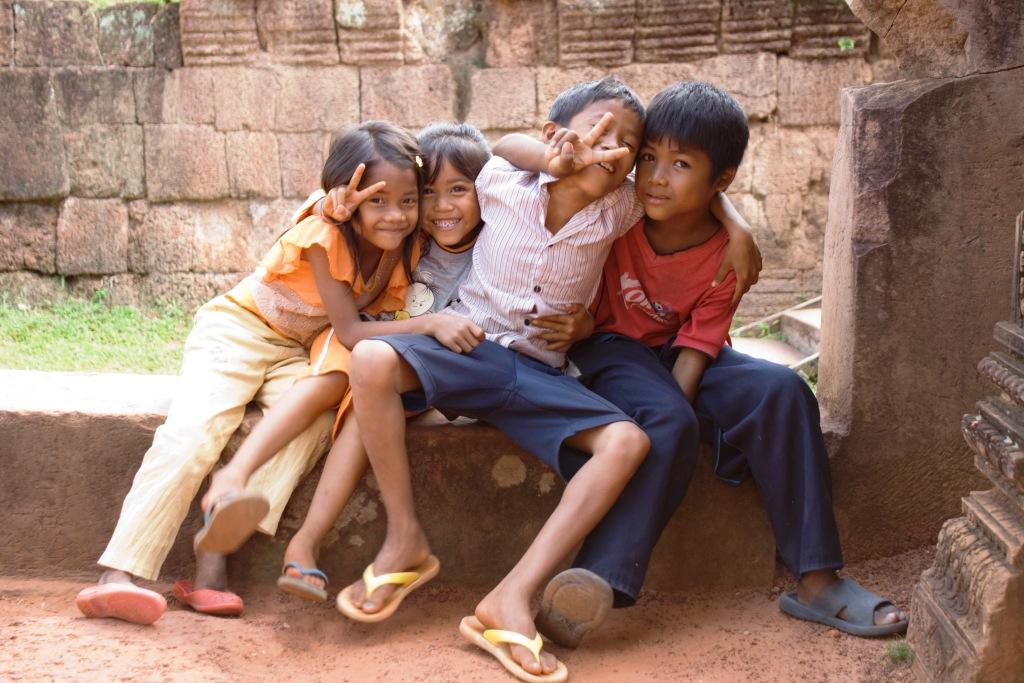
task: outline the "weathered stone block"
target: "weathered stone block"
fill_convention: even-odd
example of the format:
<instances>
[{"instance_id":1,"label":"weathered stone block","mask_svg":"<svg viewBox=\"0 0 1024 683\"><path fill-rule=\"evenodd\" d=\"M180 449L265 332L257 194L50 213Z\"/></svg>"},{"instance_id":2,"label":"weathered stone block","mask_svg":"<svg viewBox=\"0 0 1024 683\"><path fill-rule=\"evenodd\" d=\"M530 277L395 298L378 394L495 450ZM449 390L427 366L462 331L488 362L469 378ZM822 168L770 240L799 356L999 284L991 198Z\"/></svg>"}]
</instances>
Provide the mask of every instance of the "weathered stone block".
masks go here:
<instances>
[{"instance_id":1,"label":"weathered stone block","mask_svg":"<svg viewBox=\"0 0 1024 683\"><path fill-rule=\"evenodd\" d=\"M52 275L45 275L28 271L18 271L14 272L0 272L0 290L6 294L11 302L33 304L47 302L57 302L63 300L66 295L66 291L61 285L61 279Z\"/></svg>"},{"instance_id":2,"label":"weathered stone block","mask_svg":"<svg viewBox=\"0 0 1024 683\"><path fill-rule=\"evenodd\" d=\"M246 64L254 62L260 51L259 40L257 32L255 0L193 0L182 3L179 11L182 55L185 66L202 65Z\"/></svg>"},{"instance_id":3,"label":"weathered stone block","mask_svg":"<svg viewBox=\"0 0 1024 683\"><path fill-rule=\"evenodd\" d=\"M326 158L329 141L329 136L322 133L308 133L304 134L278 134L282 192L285 197L306 197L320 186L320 176Z\"/></svg>"},{"instance_id":4,"label":"weathered stone block","mask_svg":"<svg viewBox=\"0 0 1024 683\"><path fill-rule=\"evenodd\" d=\"M227 196L229 189L224 136L210 128L184 125L146 125L145 132L146 174L149 199L156 201L170 201L186 199L213 199Z\"/></svg>"},{"instance_id":5,"label":"weathered stone block","mask_svg":"<svg viewBox=\"0 0 1024 683\"><path fill-rule=\"evenodd\" d=\"M432 122L452 120L455 116L455 86L451 71L447 65L438 64L418 67L381 68L371 67L361 69L362 120L385 119L412 128L422 126Z\"/></svg>"},{"instance_id":6,"label":"weathered stone block","mask_svg":"<svg viewBox=\"0 0 1024 683\"><path fill-rule=\"evenodd\" d=\"M99 49L96 17L88 2L14 2L15 37L15 61L18 66L61 66L100 65L104 63Z\"/></svg>"},{"instance_id":7,"label":"weathered stone block","mask_svg":"<svg viewBox=\"0 0 1024 683\"><path fill-rule=\"evenodd\" d=\"M1016 0L993 0L983 3L950 3L943 0L919 0L915 2L903 2L899 0L850 0L849 4L855 15L877 34L884 37L884 46L900 61L901 77L944 76L999 71L1024 65L1024 33L1020 30L1024 17L1024 6Z\"/></svg>"},{"instance_id":8,"label":"weathered stone block","mask_svg":"<svg viewBox=\"0 0 1024 683\"><path fill-rule=\"evenodd\" d=\"M182 58L179 9L179 3L162 5L152 21L154 61L154 66L158 68L173 69L181 67L183 62Z\"/></svg>"},{"instance_id":9,"label":"weathered stone block","mask_svg":"<svg viewBox=\"0 0 1024 683\"><path fill-rule=\"evenodd\" d=\"M606 0L600 3L595 3L588 0L558 0L559 30L559 63L564 66L595 65L606 66L617 66L627 64L633 61L634 24L638 0Z\"/></svg>"},{"instance_id":10,"label":"weathered stone block","mask_svg":"<svg viewBox=\"0 0 1024 683\"><path fill-rule=\"evenodd\" d=\"M132 3L108 7L98 12L98 44L103 63L109 65L140 67L154 66L154 20L160 9L160 5L152 4Z\"/></svg>"},{"instance_id":11,"label":"weathered stone block","mask_svg":"<svg viewBox=\"0 0 1024 683\"><path fill-rule=\"evenodd\" d=\"M762 127L754 145L749 148L745 162L751 177L753 193L762 197L806 193L813 187L828 188L836 135L833 130L825 127L798 129L769 124Z\"/></svg>"},{"instance_id":12,"label":"weathered stone block","mask_svg":"<svg viewBox=\"0 0 1024 683\"><path fill-rule=\"evenodd\" d=\"M136 107L136 120L141 124L163 122L163 101L167 78L167 72L161 69L143 69L134 71L133 76L133 90Z\"/></svg>"},{"instance_id":13,"label":"weathered stone block","mask_svg":"<svg viewBox=\"0 0 1024 683\"><path fill-rule=\"evenodd\" d=\"M135 123L136 117L132 75L125 69L74 69L55 71L54 76L59 114L68 126L79 126L89 124Z\"/></svg>"},{"instance_id":14,"label":"weathered stone block","mask_svg":"<svg viewBox=\"0 0 1024 683\"><path fill-rule=\"evenodd\" d=\"M213 123L216 119L214 69L192 68L187 67L173 71L168 74L163 87L162 117L160 123L190 123L194 124Z\"/></svg>"},{"instance_id":15,"label":"weathered stone block","mask_svg":"<svg viewBox=\"0 0 1024 683\"><path fill-rule=\"evenodd\" d=\"M293 69L287 68L281 69L278 74L280 89L276 102L276 130L287 132L323 131L335 129L341 125L359 120L359 72L353 67L338 66L334 67ZM405 96L418 106L426 105L424 101L416 98L416 93L405 92Z\"/></svg>"},{"instance_id":16,"label":"weathered stone block","mask_svg":"<svg viewBox=\"0 0 1024 683\"><path fill-rule=\"evenodd\" d=\"M91 125L78 129L65 131L64 138L72 195L86 197L140 197L145 193L144 181L145 173L144 166L142 126L134 125Z\"/></svg>"},{"instance_id":17,"label":"weathered stone block","mask_svg":"<svg viewBox=\"0 0 1024 683\"><path fill-rule=\"evenodd\" d=\"M338 64L339 58L332 0L257 0L257 26L261 44L275 61L288 64L325 65Z\"/></svg>"},{"instance_id":18,"label":"weathered stone block","mask_svg":"<svg viewBox=\"0 0 1024 683\"><path fill-rule=\"evenodd\" d=\"M128 212L124 202L116 199L82 199L73 197L63 201L57 226L57 268L59 273L66 275L123 273L127 270Z\"/></svg>"},{"instance_id":19,"label":"weathered stone block","mask_svg":"<svg viewBox=\"0 0 1024 683\"><path fill-rule=\"evenodd\" d=\"M541 65L550 66L558 63L558 15L557 0L543 0L532 2L522 2L518 0L495 0L486 4L483 19L485 23L486 65L494 67L535 66Z\"/></svg>"},{"instance_id":20,"label":"weathered stone block","mask_svg":"<svg viewBox=\"0 0 1024 683\"><path fill-rule=\"evenodd\" d=\"M271 201L264 201L254 200L249 202L248 207L252 228L251 236L249 242L249 257L253 263L259 262L283 233L292 226L292 217L298 207L295 199L280 199Z\"/></svg>"},{"instance_id":21,"label":"weathered stone block","mask_svg":"<svg viewBox=\"0 0 1024 683\"><path fill-rule=\"evenodd\" d=\"M200 208L195 205L177 203L173 204L133 207L132 216L129 235L129 270L135 273L161 273L191 271L193 267L195 248L194 244Z\"/></svg>"},{"instance_id":22,"label":"weathered stone block","mask_svg":"<svg viewBox=\"0 0 1024 683\"><path fill-rule=\"evenodd\" d=\"M14 203L12 204L0 204L0 271L31 270L51 274L56 272L56 237L58 213L56 207L48 205ZM8 291L0 287L0 291Z\"/></svg>"},{"instance_id":23,"label":"weathered stone block","mask_svg":"<svg viewBox=\"0 0 1024 683\"><path fill-rule=\"evenodd\" d=\"M63 141L52 84L47 72L40 70L0 70L0 90L4 97L0 112L0 148L4 149L0 157L0 200L21 200L55 198L67 195L68 181L65 168Z\"/></svg>"},{"instance_id":24,"label":"weathered stone block","mask_svg":"<svg viewBox=\"0 0 1024 683\"><path fill-rule=\"evenodd\" d=\"M743 107L749 118L759 120L768 119L776 108L776 88L777 59L775 55L762 53L755 55L722 55L700 61L675 64L634 64L619 70L622 78L637 90L642 99L646 102L662 89L680 80L705 80L721 87L732 94Z\"/></svg>"},{"instance_id":25,"label":"weathered stone block","mask_svg":"<svg viewBox=\"0 0 1024 683\"><path fill-rule=\"evenodd\" d=\"M480 3L475 0L447 0L440 2L436 1L430 2L417 2L405 3L402 23L403 45L403 59L405 64L451 63L452 58L476 62L472 54L481 43Z\"/></svg>"},{"instance_id":26,"label":"weathered stone block","mask_svg":"<svg viewBox=\"0 0 1024 683\"><path fill-rule=\"evenodd\" d=\"M722 0L638 0L636 34L635 59L640 62L675 62L716 55L722 12Z\"/></svg>"},{"instance_id":27,"label":"weathered stone block","mask_svg":"<svg viewBox=\"0 0 1024 683\"><path fill-rule=\"evenodd\" d=\"M722 25L722 36L723 52L787 52L790 46L792 29L794 3L789 0L723 0Z\"/></svg>"},{"instance_id":28,"label":"weathered stone block","mask_svg":"<svg viewBox=\"0 0 1024 683\"><path fill-rule=\"evenodd\" d=\"M486 69L475 71L471 78L472 101L466 121L482 129L516 129L532 126L536 119L536 83L533 69L524 68L510 68L508 69Z\"/></svg>"},{"instance_id":29,"label":"weathered stone block","mask_svg":"<svg viewBox=\"0 0 1024 683\"><path fill-rule=\"evenodd\" d=\"M342 63L358 65L377 64L403 64L403 0L338 0L334 17L337 25L339 55Z\"/></svg>"},{"instance_id":30,"label":"weathered stone block","mask_svg":"<svg viewBox=\"0 0 1024 683\"><path fill-rule=\"evenodd\" d=\"M15 57L14 38L14 19L13 6L10 1L5 0L0 3L0 66L6 67L13 66Z\"/></svg>"},{"instance_id":31,"label":"weathered stone block","mask_svg":"<svg viewBox=\"0 0 1024 683\"><path fill-rule=\"evenodd\" d=\"M965 467L951 466L965 449L958 424L950 419L987 390L972 369L989 348L989 331L1005 316L1009 298L997 295L1006 285L1005 266L1011 226L1020 208L1019 191L1005 178L1019 176L1024 150L1018 144L1024 120L1018 93L1022 82L1019 70L962 78L907 81L844 90L842 120L833 168L823 276L824 288L819 398L825 411L849 431L842 444L842 457L832 461L836 508L847 510L839 528L860 530L843 539L847 558L871 553L881 556L931 540L942 522L956 513L962 493L980 488L982 479ZM883 461L898 464L870 481L864 475ZM861 500L866 490L873 490L873 503ZM891 430L895 413L900 415L899 429Z\"/></svg>"},{"instance_id":32,"label":"weathered stone block","mask_svg":"<svg viewBox=\"0 0 1024 683\"><path fill-rule=\"evenodd\" d=\"M838 3L831 0L803 0L796 3L792 36L791 56L800 58L851 57L863 58L869 51L871 32L850 10L846 3Z\"/></svg>"},{"instance_id":33,"label":"weathered stone block","mask_svg":"<svg viewBox=\"0 0 1024 683\"><path fill-rule=\"evenodd\" d=\"M783 57L779 59L779 89L778 116L780 123L798 125L829 124L834 125L839 124L839 95L843 88L867 84L871 77L870 66L860 60L837 59L829 60L796 60Z\"/></svg>"},{"instance_id":34,"label":"weathered stone block","mask_svg":"<svg viewBox=\"0 0 1024 683\"><path fill-rule=\"evenodd\" d=\"M175 302L185 310L195 310L203 304L218 295L228 291L244 278L248 273L156 273L141 279L139 294L140 303L152 305L170 301Z\"/></svg>"},{"instance_id":35,"label":"weathered stone block","mask_svg":"<svg viewBox=\"0 0 1024 683\"><path fill-rule=\"evenodd\" d=\"M281 179L277 138L273 133L241 132L227 133L227 158L230 189L232 197L275 197L281 194Z\"/></svg>"},{"instance_id":36,"label":"weathered stone block","mask_svg":"<svg viewBox=\"0 0 1024 683\"><path fill-rule=\"evenodd\" d=\"M136 102L136 116L139 123L213 123L216 118L215 92L216 88L214 77L218 70L201 68L183 68L168 72L158 69L138 70L134 72L133 88Z\"/></svg>"},{"instance_id":37,"label":"weathered stone block","mask_svg":"<svg viewBox=\"0 0 1024 683\"><path fill-rule=\"evenodd\" d=\"M602 78L607 72L599 67L578 67L569 69L554 67L544 67L536 70L538 118L538 124L542 124L546 119L548 110L555 99L561 92L577 83Z\"/></svg>"},{"instance_id":38,"label":"weathered stone block","mask_svg":"<svg viewBox=\"0 0 1024 683\"><path fill-rule=\"evenodd\" d=\"M268 130L274 128L277 97L279 87L276 73L270 69L236 68L228 67L214 70L214 85L216 120L216 127L221 130Z\"/></svg>"},{"instance_id":39,"label":"weathered stone block","mask_svg":"<svg viewBox=\"0 0 1024 683\"><path fill-rule=\"evenodd\" d=\"M243 202L222 202L212 205L204 205L197 212L196 230L194 240L195 249L193 267L195 271L216 273L250 271L255 265L249 255L249 243L252 227L247 205Z\"/></svg>"}]
</instances>

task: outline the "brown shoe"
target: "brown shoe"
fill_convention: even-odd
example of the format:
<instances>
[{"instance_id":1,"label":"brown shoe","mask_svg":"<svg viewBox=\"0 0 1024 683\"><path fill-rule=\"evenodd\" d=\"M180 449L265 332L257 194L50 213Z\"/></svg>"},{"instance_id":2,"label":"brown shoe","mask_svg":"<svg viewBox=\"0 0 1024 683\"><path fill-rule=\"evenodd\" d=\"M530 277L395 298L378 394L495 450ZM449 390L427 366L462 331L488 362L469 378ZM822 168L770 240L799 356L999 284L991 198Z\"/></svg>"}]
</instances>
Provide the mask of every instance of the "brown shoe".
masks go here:
<instances>
[{"instance_id":1,"label":"brown shoe","mask_svg":"<svg viewBox=\"0 0 1024 683\"><path fill-rule=\"evenodd\" d=\"M613 591L607 582L594 573L582 568L572 568L564 571L554 577L548 584L544 592L536 622L537 629L552 641L569 648L576 648L587 634L602 624L613 604Z\"/></svg>"}]
</instances>

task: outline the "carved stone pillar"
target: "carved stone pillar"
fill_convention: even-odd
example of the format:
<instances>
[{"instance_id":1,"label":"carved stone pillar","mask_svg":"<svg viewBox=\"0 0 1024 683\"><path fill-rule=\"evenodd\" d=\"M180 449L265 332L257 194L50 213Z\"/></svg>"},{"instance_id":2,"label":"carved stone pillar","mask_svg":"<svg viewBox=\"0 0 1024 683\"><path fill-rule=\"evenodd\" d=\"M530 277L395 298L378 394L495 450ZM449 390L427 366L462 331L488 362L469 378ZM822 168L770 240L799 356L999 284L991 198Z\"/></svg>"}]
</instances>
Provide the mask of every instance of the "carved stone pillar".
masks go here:
<instances>
[{"instance_id":1,"label":"carved stone pillar","mask_svg":"<svg viewBox=\"0 0 1024 683\"><path fill-rule=\"evenodd\" d=\"M975 452L975 466L996 486L991 490L972 493L962 500L964 516L950 520L940 530L934 566L924 572L913 594L909 638L915 652L915 672L928 681L1018 681L1024 679L1024 295L1024 245L1022 239L1024 212L1017 219L1012 320L998 323L993 336L1006 350L991 353L978 364L979 372L1002 392L979 401L976 413L965 415L962 422L964 436Z\"/></svg>"}]
</instances>

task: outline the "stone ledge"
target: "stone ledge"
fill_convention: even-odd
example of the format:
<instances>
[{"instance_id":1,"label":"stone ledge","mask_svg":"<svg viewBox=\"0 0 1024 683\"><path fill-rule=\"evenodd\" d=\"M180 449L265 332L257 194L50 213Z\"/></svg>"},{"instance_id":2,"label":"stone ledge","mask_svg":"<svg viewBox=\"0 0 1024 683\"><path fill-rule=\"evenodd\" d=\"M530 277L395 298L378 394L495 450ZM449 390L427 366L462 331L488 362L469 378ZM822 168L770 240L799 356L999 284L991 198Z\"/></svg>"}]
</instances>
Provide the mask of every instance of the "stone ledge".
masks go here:
<instances>
[{"instance_id":1,"label":"stone ledge","mask_svg":"<svg viewBox=\"0 0 1024 683\"><path fill-rule=\"evenodd\" d=\"M2 547L19 549L0 558L0 573L48 576L90 575L114 526L125 494L155 429L164 418L177 378L160 376L4 371L0 372L0 464L7 484L0 488L0 507L8 512L0 534ZM492 584L513 565L556 504L563 486L553 474L489 426L415 423L409 429L415 488L424 524L445 567L445 579L474 584ZM756 489L750 482L733 490L712 476L709 454L704 453L684 505L667 529L653 561L647 585L653 589L677 591L771 585L775 569L774 546ZM333 577L355 576L369 562L383 537L384 517L372 477L362 483L325 542L321 565ZM319 476L319 467L300 486L285 512L277 538L257 537L232 559L231 574L240 582L270 581L276 576L285 544L301 523ZM163 570L167 578L189 575L191 538L200 523L195 503ZM253 410L239 431L245 433L258 417ZM232 452L240 439L237 433L225 452Z\"/></svg>"}]
</instances>

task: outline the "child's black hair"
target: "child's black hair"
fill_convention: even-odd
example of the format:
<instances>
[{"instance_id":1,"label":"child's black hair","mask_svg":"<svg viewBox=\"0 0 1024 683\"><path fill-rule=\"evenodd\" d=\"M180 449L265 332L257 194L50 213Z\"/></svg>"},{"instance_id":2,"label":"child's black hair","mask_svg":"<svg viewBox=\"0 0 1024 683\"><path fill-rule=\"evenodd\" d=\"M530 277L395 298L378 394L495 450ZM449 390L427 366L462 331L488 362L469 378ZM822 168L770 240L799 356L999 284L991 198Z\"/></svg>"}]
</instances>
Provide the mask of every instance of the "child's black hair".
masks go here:
<instances>
[{"instance_id":1,"label":"child's black hair","mask_svg":"<svg viewBox=\"0 0 1024 683\"><path fill-rule=\"evenodd\" d=\"M705 82L695 81L681 81L665 88L652 99L647 110L644 139L656 142L666 138L679 144L692 146L706 152L711 162L711 181L716 180L725 169L738 167L743 157L749 138L747 117L740 104L724 90Z\"/></svg>"},{"instance_id":2,"label":"child's black hair","mask_svg":"<svg viewBox=\"0 0 1024 683\"><path fill-rule=\"evenodd\" d=\"M343 128L333 136L321 176L321 186L325 193L336 187L348 184L359 164L366 164L362 183L365 187L365 180L377 164L385 162L400 168L409 168L414 172L418 195L422 192L425 179L425 167L418 144L408 132L390 123L382 121L368 121L363 123ZM360 271L359 256L355 233L349 221L339 225L355 261L356 268ZM418 240L418 222L414 232L405 242L403 252L403 263L407 276L411 278L411 264L414 245Z\"/></svg>"},{"instance_id":3,"label":"child's black hair","mask_svg":"<svg viewBox=\"0 0 1024 683\"><path fill-rule=\"evenodd\" d=\"M434 182L444 163L448 163L468 179L475 180L477 176L491 156L490 147L483 135L476 127L466 123L445 122L432 124L423 129L416 137L428 168L425 184L428 185Z\"/></svg>"},{"instance_id":4,"label":"child's black hair","mask_svg":"<svg viewBox=\"0 0 1024 683\"><path fill-rule=\"evenodd\" d=\"M445 122L431 124L425 128L416 136L429 170L424 184L429 185L435 181L441 169L446 162L470 181L474 181L491 156L490 147L483 135L476 127L466 123ZM482 219L472 232L475 236L483 226ZM430 242L426 240L425 249L429 249Z\"/></svg>"},{"instance_id":5,"label":"child's black hair","mask_svg":"<svg viewBox=\"0 0 1024 683\"><path fill-rule=\"evenodd\" d=\"M607 76L599 80L579 83L560 93L552 104L547 119L560 126L567 127L572 118L593 103L608 100L618 100L635 113L643 124L645 116L645 110L642 102L634 90L614 76Z\"/></svg>"}]
</instances>

